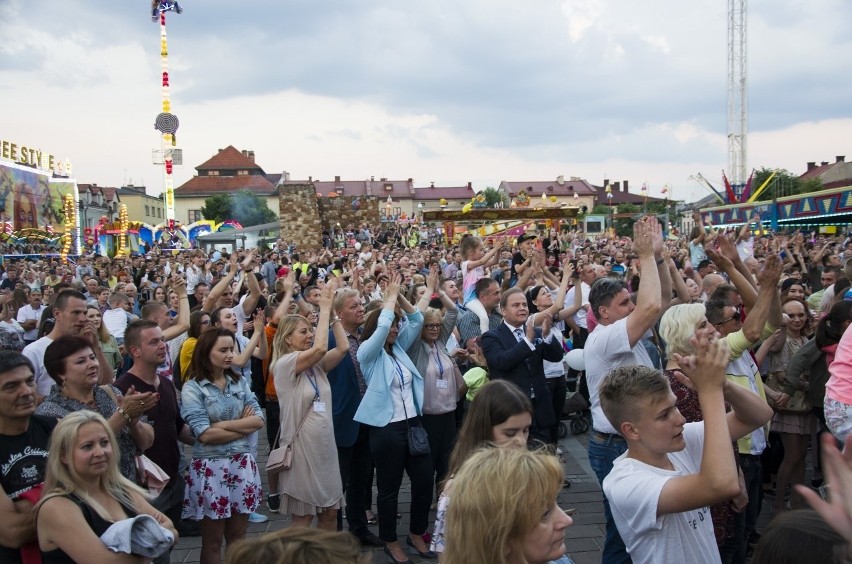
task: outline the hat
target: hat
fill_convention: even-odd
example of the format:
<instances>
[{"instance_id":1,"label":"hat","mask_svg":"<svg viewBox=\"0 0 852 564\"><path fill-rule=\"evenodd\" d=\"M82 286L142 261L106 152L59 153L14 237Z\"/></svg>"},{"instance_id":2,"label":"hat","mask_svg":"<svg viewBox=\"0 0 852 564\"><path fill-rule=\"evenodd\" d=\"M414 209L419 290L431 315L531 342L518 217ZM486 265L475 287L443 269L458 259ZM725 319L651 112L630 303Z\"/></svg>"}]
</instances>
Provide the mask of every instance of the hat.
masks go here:
<instances>
[{"instance_id":1,"label":"hat","mask_svg":"<svg viewBox=\"0 0 852 564\"><path fill-rule=\"evenodd\" d=\"M524 233L517 238L517 244L519 245L528 240L537 239L536 235L532 233Z\"/></svg>"}]
</instances>

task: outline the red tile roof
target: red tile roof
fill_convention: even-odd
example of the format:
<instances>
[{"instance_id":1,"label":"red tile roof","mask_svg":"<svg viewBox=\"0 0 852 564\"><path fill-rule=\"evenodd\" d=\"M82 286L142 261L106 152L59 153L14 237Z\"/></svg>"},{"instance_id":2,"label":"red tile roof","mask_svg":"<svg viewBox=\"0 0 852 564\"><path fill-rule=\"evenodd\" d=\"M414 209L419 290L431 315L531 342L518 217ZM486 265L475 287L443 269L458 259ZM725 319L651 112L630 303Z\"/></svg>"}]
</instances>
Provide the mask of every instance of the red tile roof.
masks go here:
<instances>
[{"instance_id":1,"label":"red tile roof","mask_svg":"<svg viewBox=\"0 0 852 564\"><path fill-rule=\"evenodd\" d=\"M263 176L257 175L249 175L247 176L196 176L175 189L175 198L182 198L203 196L247 190L259 195L276 195L276 186Z\"/></svg>"},{"instance_id":2,"label":"red tile roof","mask_svg":"<svg viewBox=\"0 0 852 564\"><path fill-rule=\"evenodd\" d=\"M558 180L542 181L505 181L501 182L500 187L504 189L510 198L515 196L521 189L525 190L529 196L539 195L545 192L548 196L552 196L572 197L575 192L581 196L588 195L594 195L595 192L593 188L586 180L579 179L577 180L563 180L561 185Z\"/></svg>"},{"instance_id":3,"label":"red tile roof","mask_svg":"<svg viewBox=\"0 0 852 564\"><path fill-rule=\"evenodd\" d=\"M231 145L221 150L209 160L194 168L199 171L218 170L250 170L263 172L260 166L256 164L253 160Z\"/></svg>"},{"instance_id":4,"label":"red tile roof","mask_svg":"<svg viewBox=\"0 0 852 564\"><path fill-rule=\"evenodd\" d=\"M414 199L429 201L431 200L438 201L442 198L449 200L468 200L477 194L469 183L467 186L453 187L435 187L435 186L415 188L415 192Z\"/></svg>"},{"instance_id":5,"label":"red tile roof","mask_svg":"<svg viewBox=\"0 0 852 564\"><path fill-rule=\"evenodd\" d=\"M308 179L310 180L293 180L282 182L284 186L291 184L313 184L320 197L327 197L329 193L334 192L342 196L375 196L381 199L386 199L389 195L393 199L410 199L414 197L413 179L402 180L373 179L361 181L341 180L323 181Z\"/></svg>"}]
</instances>

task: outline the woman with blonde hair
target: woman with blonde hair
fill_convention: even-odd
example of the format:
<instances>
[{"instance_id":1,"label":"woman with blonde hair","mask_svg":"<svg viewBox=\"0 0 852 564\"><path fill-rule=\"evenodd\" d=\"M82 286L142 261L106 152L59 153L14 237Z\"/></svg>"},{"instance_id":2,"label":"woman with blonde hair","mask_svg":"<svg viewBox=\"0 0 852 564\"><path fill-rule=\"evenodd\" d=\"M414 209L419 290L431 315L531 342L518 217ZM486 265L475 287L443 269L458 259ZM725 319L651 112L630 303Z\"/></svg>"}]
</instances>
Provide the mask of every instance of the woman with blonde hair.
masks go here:
<instances>
[{"instance_id":1,"label":"woman with blonde hair","mask_svg":"<svg viewBox=\"0 0 852 564\"><path fill-rule=\"evenodd\" d=\"M227 550L225 564L267 564L276 563L299 564L368 564L373 561L370 553L362 553L357 538L346 532L326 531L314 528L298 527L277 531L255 538L241 540Z\"/></svg>"},{"instance_id":2,"label":"woman with blonde hair","mask_svg":"<svg viewBox=\"0 0 852 564\"><path fill-rule=\"evenodd\" d=\"M472 454L464 463L456 475L452 502L447 511L445 527L446 548L442 556L442 564L488 563L493 564L570 564L565 543L565 529L572 524L572 519L555 503L563 482L563 470L559 459L545 450L510 449L485 447Z\"/></svg>"},{"instance_id":3,"label":"woman with blonde hair","mask_svg":"<svg viewBox=\"0 0 852 564\"><path fill-rule=\"evenodd\" d=\"M114 434L104 418L94 411L82 410L68 415L59 421L51 435L43 497L35 508L37 535L43 563L98 562L143 563L149 559L126 554L116 554L107 549L99 537L115 522L142 514L150 515L177 538L177 532L169 519L150 505L146 499L143 490L122 476L118 467L118 445Z\"/></svg>"},{"instance_id":4,"label":"woman with blonde hair","mask_svg":"<svg viewBox=\"0 0 852 564\"><path fill-rule=\"evenodd\" d=\"M270 497L280 496L279 512L292 514L292 526L310 526L315 516L319 528L335 531L337 526L337 513L343 506L343 487L340 475L332 418L331 389L327 375L349 352L348 340L338 318L330 321L335 284L331 283L323 288L319 301L320 311L316 333L307 318L290 314L280 322L275 336L273 356L270 363L280 410L279 446L293 445L293 463L291 469L270 475ZM328 350L328 337L330 323L337 343L336 349Z\"/></svg>"},{"instance_id":5,"label":"woman with blonde hair","mask_svg":"<svg viewBox=\"0 0 852 564\"><path fill-rule=\"evenodd\" d=\"M105 357L110 366L114 375L117 368L121 366L123 361L116 339L107 330L105 325L103 324L101 311L96 304L87 304L87 318L93 325L97 332L101 347Z\"/></svg>"}]
</instances>

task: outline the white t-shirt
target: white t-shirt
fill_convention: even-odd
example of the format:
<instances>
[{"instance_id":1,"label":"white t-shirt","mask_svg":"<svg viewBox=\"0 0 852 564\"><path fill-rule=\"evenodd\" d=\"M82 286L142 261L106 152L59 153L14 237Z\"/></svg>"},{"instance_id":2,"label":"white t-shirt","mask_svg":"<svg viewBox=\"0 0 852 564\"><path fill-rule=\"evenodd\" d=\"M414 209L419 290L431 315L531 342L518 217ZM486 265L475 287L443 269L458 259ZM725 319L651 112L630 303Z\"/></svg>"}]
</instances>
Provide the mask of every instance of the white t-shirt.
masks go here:
<instances>
[{"instance_id":1,"label":"white t-shirt","mask_svg":"<svg viewBox=\"0 0 852 564\"><path fill-rule=\"evenodd\" d=\"M45 336L28 345L23 349L22 354L28 358L35 368L35 382L38 394L43 397L49 395L51 389L55 382L48 374L45 369L43 361L45 350L53 341L49 336Z\"/></svg>"},{"instance_id":2,"label":"white t-shirt","mask_svg":"<svg viewBox=\"0 0 852 564\"><path fill-rule=\"evenodd\" d=\"M129 322L127 311L122 308L116 308L105 311L102 315L102 322L110 334L118 340L119 344L123 343L124 335L126 329Z\"/></svg>"},{"instance_id":3,"label":"white t-shirt","mask_svg":"<svg viewBox=\"0 0 852 564\"><path fill-rule=\"evenodd\" d=\"M736 243L736 247L741 260L745 261L745 260L750 258L754 258L753 250L754 246L754 238L753 236L746 240L741 240Z\"/></svg>"},{"instance_id":4,"label":"white t-shirt","mask_svg":"<svg viewBox=\"0 0 852 564\"><path fill-rule=\"evenodd\" d=\"M580 286L582 295L581 305L584 306L573 315L571 319L580 327L584 329L588 329L587 320L587 311L586 307L590 305L589 298L590 290L590 286L584 282L581 282ZM576 284L566 293L563 306L566 308L574 305L575 295Z\"/></svg>"},{"instance_id":5,"label":"white t-shirt","mask_svg":"<svg viewBox=\"0 0 852 564\"><path fill-rule=\"evenodd\" d=\"M634 564L666 562L693 563L720 563L709 506L683 512L656 516L661 491L670 478L699 473L702 458L704 441L704 422L687 423L684 428L685 450L667 454L675 470L662 469L628 457L629 450L614 461L613 468L603 483L603 490L609 502L614 520Z\"/></svg>"},{"instance_id":6,"label":"white t-shirt","mask_svg":"<svg viewBox=\"0 0 852 564\"><path fill-rule=\"evenodd\" d=\"M38 334L38 324L44 311L47 307L43 305L37 310L32 308L31 304L26 304L19 309L17 315L17 321L20 323L31 320L36 320L36 326L32 329L25 332L23 336L24 340L29 341L36 341Z\"/></svg>"},{"instance_id":7,"label":"white t-shirt","mask_svg":"<svg viewBox=\"0 0 852 564\"><path fill-rule=\"evenodd\" d=\"M598 324L589 335L584 347L584 357L586 368L586 375L590 396L591 409L594 429L602 433L617 434L616 430L607 419L601 407L598 391L599 386L607 375L614 369L621 366L640 365L655 368L640 338L631 349L626 325L627 317L609 325Z\"/></svg>"}]
</instances>

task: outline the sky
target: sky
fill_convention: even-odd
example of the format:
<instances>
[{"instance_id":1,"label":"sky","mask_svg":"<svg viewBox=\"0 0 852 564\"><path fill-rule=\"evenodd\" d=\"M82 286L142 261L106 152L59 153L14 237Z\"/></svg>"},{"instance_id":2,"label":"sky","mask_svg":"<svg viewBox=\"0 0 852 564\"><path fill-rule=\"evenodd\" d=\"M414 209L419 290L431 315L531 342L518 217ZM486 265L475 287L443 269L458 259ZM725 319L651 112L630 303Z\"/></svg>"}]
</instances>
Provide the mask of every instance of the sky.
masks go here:
<instances>
[{"instance_id":1,"label":"sky","mask_svg":"<svg viewBox=\"0 0 852 564\"><path fill-rule=\"evenodd\" d=\"M288 171L293 179L413 178L416 186L498 186L501 180L528 181L580 177L600 186L604 178L629 181L633 192L646 182L653 197L669 185L671 198L694 201L708 193L689 177L699 172L718 187L727 162L727 2L656 0L425 0L417 3L382 0L184 0L182 14L167 14L171 109L181 122L176 137L185 162L174 170L175 187L192 177L194 168L228 145L252 151L267 174ZM161 110L160 28L150 20L150 1L0 0L0 138L71 159L76 180L103 186L146 185L149 194L159 194L163 185L162 167L152 165L152 151L161 145L153 120ZM852 77L846 70L852 58L852 3L847 0L777 0L748 3L749 168L783 168L800 175L809 161L833 161L836 155L852 156L850 144Z\"/></svg>"}]
</instances>

